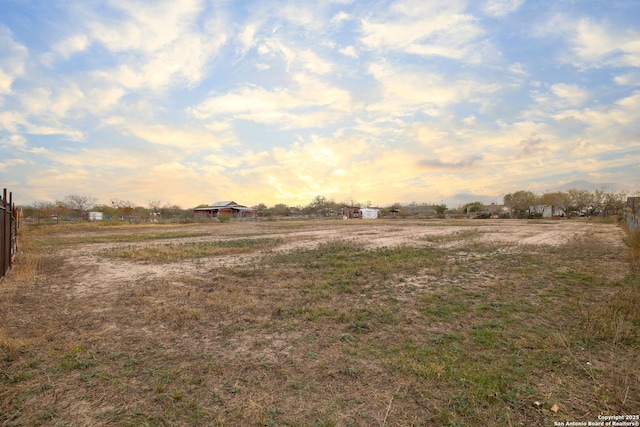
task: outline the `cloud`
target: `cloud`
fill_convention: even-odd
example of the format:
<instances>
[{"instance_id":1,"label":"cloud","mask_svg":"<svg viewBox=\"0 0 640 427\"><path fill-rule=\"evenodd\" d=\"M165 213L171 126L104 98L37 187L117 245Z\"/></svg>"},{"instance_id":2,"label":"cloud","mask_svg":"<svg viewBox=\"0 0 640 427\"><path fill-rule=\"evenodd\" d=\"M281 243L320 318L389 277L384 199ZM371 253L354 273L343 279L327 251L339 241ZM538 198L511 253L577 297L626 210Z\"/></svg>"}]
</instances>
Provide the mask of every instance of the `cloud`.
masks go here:
<instances>
[{"instance_id":1,"label":"cloud","mask_svg":"<svg viewBox=\"0 0 640 427\"><path fill-rule=\"evenodd\" d=\"M508 71L516 75L522 76L525 77L529 75L524 64L518 62L508 66Z\"/></svg>"},{"instance_id":2,"label":"cloud","mask_svg":"<svg viewBox=\"0 0 640 427\"><path fill-rule=\"evenodd\" d=\"M67 125L59 123L55 123L43 125L38 125L27 122L22 124L25 133L35 135L53 135L62 136L71 141L82 141L86 136L84 132Z\"/></svg>"},{"instance_id":3,"label":"cloud","mask_svg":"<svg viewBox=\"0 0 640 427\"><path fill-rule=\"evenodd\" d=\"M489 0L484 3L482 7L484 12L488 15L496 17L501 17L514 12L523 4L525 0Z\"/></svg>"},{"instance_id":4,"label":"cloud","mask_svg":"<svg viewBox=\"0 0 640 427\"><path fill-rule=\"evenodd\" d=\"M0 111L0 129L12 133L18 133L22 123L26 120L23 114L16 111Z\"/></svg>"},{"instance_id":5,"label":"cloud","mask_svg":"<svg viewBox=\"0 0 640 427\"><path fill-rule=\"evenodd\" d=\"M626 86L640 86L640 71L634 71L626 73L617 75L614 78L614 82L619 85Z\"/></svg>"},{"instance_id":6,"label":"cloud","mask_svg":"<svg viewBox=\"0 0 640 427\"><path fill-rule=\"evenodd\" d=\"M380 86L382 94L379 102L369 104L367 111L384 111L394 115L414 114L416 110L423 111L430 115L442 115L445 108L458 103L485 103L488 95L496 93L504 87L502 83L485 83L474 78L463 78L457 79L449 75L425 71L411 66L397 67L387 63L382 62L370 64L369 71Z\"/></svg>"},{"instance_id":7,"label":"cloud","mask_svg":"<svg viewBox=\"0 0 640 427\"><path fill-rule=\"evenodd\" d=\"M358 54L353 46L347 46L338 50L342 55L353 58L358 58Z\"/></svg>"},{"instance_id":8,"label":"cloud","mask_svg":"<svg viewBox=\"0 0 640 427\"><path fill-rule=\"evenodd\" d=\"M202 81L205 76L208 61L214 53L218 51L228 38L228 26L222 16L203 17L198 14L202 12L201 2L192 0L178 2L166 1L150 3L137 1L111 1L112 13L97 14L93 11L89 12L86 33L72 36L70 40L84 40L83 37L88 37L87 43L94 43L102 46L118 58L126 59L112 69L95 69L92 74L101 80L119 84L128 89L134 89L146 87L155 90L164 90L171 87L184 85L191 87ZM198 23L203 22L204 30L197 31Z\"/></svg>"},{"instance_id":9,"label":"cloud","mask_svg":"<svg viewBox=\"0 0 640 427\"><path fill-rule=\"evenodd\" d=\"M262 57L267 57L271 60L281 57L285 64L285 68L287 72L294 73L303 72L324 75L331 73L333 69L333 63L322 58L310 48L301 47L291 43L290 41L286 42L277 37L272 37L263 39L258 50Z\"/></svg>"},{"instance_id":10,"label":"cloud","mask_svg":"<svg viewBox=\"0 0 640 427\"><path fill-rule=\"evenodd\" d=\"M115 52L122 51L140 51L150 53L157 52L170 45L180 38L188 29L201 10L201 2L197 0L186 0L178 2L166 0L157 1L152 4L138 0L114 0L109 2L110 7L117 13L106 13L98 15L92 11L88 27L91 29L92 38L100 42L108 49Z\"/></svg>"},{"instance_id":11,"label":"cloud","mask_svg":"<svg viewBox=\"0 0 640 427\"><path fill-rule=\"evenodd\" d=\"M26 163L23 159L15 158L7 158L9 159L0 160L0 171L7 171L7 170L22 166Z\"/></svg>"},{"instance_id":12,"label":"cloud","mask_svg":"<svg viewBox=\"0 0 640 427\"><path fill-rule=\"evenodd\" d=\"M525 158L540 154L548 151L548 149L543 145L544 141L542 138L535 138L533 135L528 138L524 139L519 142L521 149L516 158Z\"/></svg>"},{"instance_id":13,"label":"cloud","mask_svg":"<svg viewBox=\"0 0 640 427\"><path fill-rule=\"evenodd\" d=\"M16 42L10 30L0 24L0 95L12 93L12 85L16 78L23 76L25 69L25 62L28 56L28 51L26 47L20 43Z\"/></svg>"},{"instance_id":14,"label":"cloud","mask_svg":"<svg viewBox=\"0 0 640 427\"><path fill-rule=\"evenodd\" d=\"M229 144L233 144L235 137L228 129L219 130L214 127L207 129L191 129L179 125L173 126L161 124L151 124L141 123L124 117L112 116L104 122L126 134L130 134L147 142L158 145L177 148L186 152L197 152L203 150L220 150L222 146Z\"/></svg>"},{"instance_id":15,"label":"cloud","mask_svg":"<svg viewBox=\"0 0 640 427\"><path fill-rule=\"evenodd\" d=\"M244 26L244 29L240 32L238 36L238 40L240 43L239 54L243 55L251 48L256 44L256 34L259 25L256 23L249 23Z\"/></svg>"},{"instance_id":16,"label":"cloud","mask_svg":"<svg viewBox=\"0 0 640 427\"><path fill-rule=\"evenodd\" d=\"M474 166L476 161L481 160L481 157L473 157L464 160L460 160L448 162L444 162L439 159L423 159L418 161L418 165L428 170L461 170L472 169Z\"/></svg>"},{"instance_id":17,"label":"cloud","mask_svg":"<svg viewBox=\"0 0 640 427\"><path fill-rule=\"evenodd\" d=\"M8 135L8 136L0 138L0 147L8 148L9 147L14 147L20 149L25 149L27 145L27 141L25 137L21 135Z\"/></svg>"},{"instance_id":18,"label":"cloud","mask_svg":"<svg viewBox=\"0 0 640 427\"><path fill-rule=\"evenodd\" d=\"M562 115L562 111L585 107L591 99L589 91L575 84L558 83L553 85L540 87L530 91L530 95L534 103L531 104L529 110L522 115L529 119L548 120L549 115Z\"/></svg>"},{"instance_id":19,"label":"cloud","mask_svg":"<svg viewBox=\"0 0 640 427\"><path fill-rule=\"evenodd\" d=\"M57 60L67 60L74 54L85 51L90 46L90 38L85 34L74 34L59 42L55 43L52 47L51 52L45 53L42 58L43 63L50 66Z\"/></svg>"},{"instance_id":20,"label":"cloud","mask_svg":"<svg viewBox=\"0 0 640 427\"><path fill-rule=\"evenodd\" d=\"M574 56L573 61L578 65L585 68L606 66L621 67L640 67L640 32L634 28L627 28L609 24L605 22L598 22L589 18L581 18L576 25L572 26L573 30L568 41Z\"/></svg>"},{"instance_id":21,"label":"cloud","mask_svg":"<svg viewBox=\"0 0 640 427\"><path fill-rule=\"evenodd\" d=\"M616 139L616 135L623 133L634 123L640 120L640 91L635 91L628 96L621 98L613 103L590 108L576 109L569 109L559 112L552 117L556 120L560 120L571 118L582 122L588 125L590 136L594 132L598 132L598 137L604 141Z\"/></svg>"},{"instance_id":22,"label":"cloud","mask_svg":"<svg viewBox=\"0 0 640 427\"><path fill-rule=\"evenodd\" d=\"M41 124L35 123L29 120L25 114L15 111L8 111L6 112L0 112L0 131L4 130L8 132L17 134L48 135L57 135L65 137L70 141L80 141L85 138L85 134L82 130L77 129L53 119Z\"/></svg>"},{"instance_id":23,"label":"cloud","mask_svg":"<svg viewBox=\"0 0 640 427\"><path fill-rule=\"evenodd\" d=\"M284 129L312 127L338 122L343 116L338 113L350 111L351 105L350 92L332 86L324 81L302 73L291 76L293 85L289 88L278 88L270 90L261 87L247 86L225 94L214 94L202 103L188 110L195 118L204 119L221 115L232 119L238 119L277 125Z\"/></svg>"},{"instance_id":24,"label":"cloud","mask_svg":"<svg viewBox=\"0 0 640 427\"><path fill-rule=\"evenodd\" d=\"M360 43L369 49L375 51L402 51L412 54L428 56L440 56L467 62L477 62L490 56L495 56L492 47L481 39L485 32L472 15L465 13L465 3L460 1L434 2L401 1L394 4L386 11L362 20Z\"/></svg>"},{"instance_id":25,"label":"cloud","mask_svg":"<svg viewBox=\"0 0 640 427\"><path fill-rule=\"evenodd\" d=\"M571 106L580 105L584 103L588 98L588 92L584 89L575 84L570 84L560 83L551 86L551 90L554 95L558 98L564 100L567 104Z\"/></svg>"},{"instance_id":26,"label":"cloud","mask_svg":"<svg viewBox=\"0 0 640 427\"><path fill-rule=\"evenodd\" d=\"M342 23L351 19L350 15L347 13L343 11L341 11L334 15L331 19L331 24L338 25Z\"/></svg>"}]
</instances>

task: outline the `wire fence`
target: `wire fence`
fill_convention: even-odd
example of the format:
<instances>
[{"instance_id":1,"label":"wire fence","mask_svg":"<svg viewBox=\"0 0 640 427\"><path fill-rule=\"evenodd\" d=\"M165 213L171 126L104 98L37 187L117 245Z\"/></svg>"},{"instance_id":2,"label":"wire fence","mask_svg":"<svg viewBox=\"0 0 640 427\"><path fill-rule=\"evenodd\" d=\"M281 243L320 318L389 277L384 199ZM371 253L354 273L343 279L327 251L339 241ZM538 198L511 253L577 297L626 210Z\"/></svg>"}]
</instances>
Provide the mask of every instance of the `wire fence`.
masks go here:
<instances>
[{"instance_id":1,"label":"wire fence","mask_svg":"<svg viewBox=\"0 0 640 427\"><path fill-rule=\"evenodd\" d=\"M627 226L629 230L634 232L639 229L640 223L640 197L628 197L627 200L624 215Z\"/></svg>"},{"instance_id":2,"label":"wire fence","mask_svg":"<svg viewBox=\"0 0 640 427\"><path fill-rule=\"evenodd\" d=\"M17 248L18 214L12 200L12 192L7 198L7 190L5 187L0 203L0 282L4 277L13 264Z\"/></svg>"}]
</instances>

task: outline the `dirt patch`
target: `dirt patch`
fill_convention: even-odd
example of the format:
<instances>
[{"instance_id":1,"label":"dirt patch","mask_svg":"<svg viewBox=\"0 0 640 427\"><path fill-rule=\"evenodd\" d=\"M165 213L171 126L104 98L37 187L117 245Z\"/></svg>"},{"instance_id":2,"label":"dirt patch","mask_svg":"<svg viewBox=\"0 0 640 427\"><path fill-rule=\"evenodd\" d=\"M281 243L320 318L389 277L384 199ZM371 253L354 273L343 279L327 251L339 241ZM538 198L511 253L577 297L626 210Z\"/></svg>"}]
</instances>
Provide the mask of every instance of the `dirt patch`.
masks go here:
<instances>
[{"instance_id":1,"label":"dirt patch","mask_svg":"<svg viewBox=\"0 0 640 427\"><path fill-rule=\"evenodd\" d=\"M391 247L402 245L422 245L431 238L451 236L451 241L458 241L456 233L471 231L478 233L475 239L482 242L516 245L560 246L579 236L596 236L624 250L622 242L623 231L614 225L579 221L553 221L532 223L502 220L480 220L460 226L437 220L408 222L355 220L340 222L304 223L297 228L253 222L218 225L178 226L174 230L208 234L198 237L129 243L99 243L76 245L57 250L57 255L63 258L70 279L66 285L75 288L75 292L108 292L113 286L134 282L143 278L147 280L158 280L193 275L214 267L247 265L264 255L258 252L246 255L219 256L166 264L146 264L110 259L100 255L107 249L133 246L142 248L154 245L225 241L258 235L264 237L283 239L283 243L271 250L286 252L313 248L332 240L343 240L363 245L368 248ZM88 233L74 233L73 237L80 238ZM107 229L105 234L117 234ZM94 237L99 231L92 231Z\"/></svg>"}]
</instances>

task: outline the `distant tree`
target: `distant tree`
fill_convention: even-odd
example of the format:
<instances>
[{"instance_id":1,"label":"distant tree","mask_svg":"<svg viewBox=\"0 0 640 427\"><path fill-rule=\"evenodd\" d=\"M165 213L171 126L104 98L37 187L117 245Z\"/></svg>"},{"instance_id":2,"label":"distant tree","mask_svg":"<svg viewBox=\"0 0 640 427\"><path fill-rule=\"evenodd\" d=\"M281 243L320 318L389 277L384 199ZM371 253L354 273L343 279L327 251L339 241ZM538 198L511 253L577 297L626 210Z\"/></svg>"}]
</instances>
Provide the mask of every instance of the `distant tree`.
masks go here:
<instances>
[{"instance_id":1,"label":"distant tree","mask_svg":"<svg viewBox=\"0 0 640 427\"><path fill-rule=\"evenodd\" d=\"M569 197L567 193L560 191L543 194L540 198L542 204L551 208L551 215L554 216L560 214L570 216L570 212L571 204Z\"/></svg>"},{"instance_id":2,"label":"distant tree","mask_svg":"<svg viewBox=\"0 0 640 427\"><path fill-rule=\"evenodd\" d=\"M524 214L528 215L532 214L536 211L536 207L540 205L541 203L539 196L530 191L521 191L523 190L512 193L506 194L503 201L505 205L509 207L517 214Z\"/></svg>"},{"instance_id":3,"label":"distant tree","mask_svg":"<svg viewBox=\"0 0 640 427\"><path fill-rule=\"evenodd\" d=\"M317 195L312 201L309 206L310 211L319 215L323 216L327 216L331 214L331 212L336 210L337 206L333 199L327 199L325 196Z\"/></svg>"},{"instance_id":4,"label":"distant tree","mask_svg":"<svg viewBox=\"0 0 640 427\"><path fill-rule=\"evenodd\" d=\"M55 202L40 202L34 203L34 205L30 207L25 207L24 212L25 217L30 217L46 218L51 219L60 220L69 216L70 212L68 208L60 200Z\"/></svg>"},{"instance_id":5,"label":"distant tree","mask_svg":"<svg viewBox=\"0 0 640 427\"><path fill-rule=\"evenodd\" d=\"M162 202L158 200L150 200L148 203L149 210L152 212L160 212Z\"/></svg>"},{"instance_id":6,"label":"distant tree","mask_svg":"<svg viewBox=\"0 0 640 427\"><path fill-rule=\"evenodd\" d=\"M621 215L624 210L628 193L623 191L619 192L610 192L605 195L603 202L603 208L602 212L603 216L617 215Z\"/></svg>"},{"instance_id":7,"label":"distant tree","mask_svg":"<svg viewBox=\"0 0 640 427\"><path fill-rule=\"evenodd\" d=\"M586 215L587 209L592 203L592 197L591 193L587 190L571 189L567 191L569 199L571 211L575 212L579 215Z\"/></svg>"},{"instance_id":8,"label":"distant tree","mask_svg":"<svg viewBox=\"0 0 640 427\"><path fill-rule=\"evenodd\" d=\"M289 207L285 204L279 203L281 204L277 204L273 207L273 211L274 215L281 216L288 216L290 215L290 211Z\"/></svg>"},{"instance_id":9,"label":"distant tree","mask_svg":"<svg viewBox=\"0 0 640 427\"><path fill-rule=\"evenodd\" d=\"M117 215L117 210L112 206L104 204L100 205L93 206L95 210L101 212L106 216L104 217L113 217Z\"/></svg>"},{"instance_id":10,"label":"distant tree","mask_svg":"<svg viewBox=\"0 0 640 427\"><path fill-rule=\"evenodd\" d=\"M597 189L591 193L591 201L590 205L587 209L587 216L599 215L603 215L604 201L606 197L606 192L601 189Z\"/></svg>"},{"instance_id":11,"label":"distant tree","mask_svg":"<svg viewBox=\"0 0 640 427\"><path fill-rule=\"evenodd\" d=\"M479 212L483 210L485 205L481 202L477 201L474 202L468 203L464 205L463 205L462 209L464 213L470 213Z\"/></svg>"},{"instance_id":12,"label":"distant tree","mask_svg":"<svg viewBox=\"0 0 640 427\"><path fill-rule=\"evenodd\" d=\"M132 213L136 207L134 203L128 200L119 199L115 198L111 199L111 203L112 207L116 209L119 215L124 218L125 217L130 218Z\"/></svg>"},{"instance_id":13,"label":"distant tree","mask_svg":"<svg viewBox=\"0 0 640 427\"><path fill-rule=\"evenodd\" d=\"M190 212L186 211L180 206L176 204L171 204L167 203L160 209L160 213L166 218L183 216L189 213Z\"/></svg>"},{"instance_id":14,"label":"distant tree","mask_svg":"<svg viewBox=\"0 0 640 427\"><path fill-rule=\"evenodd\" d=\"M259 216L264 217L271 217L273 214L273 209L268 207L265 203L260 203L256 205L254 205L251 207L257 211Z\"/></svg>"},{"instance_id":15,"label":"distant tree","mask_svg":"<svg viewBox=\"0 0 640 427\"><path fill-rule=\"evenodd\" d=\"M440 216L444 215L447 209L447 208L446 204L441 204L437 205L433 205L433 207L436 212L438 216Z\"/></svg>"},{"instance_id":16,"label":"distant tree","mask_svg":"<svg viewBox=\"0 0 640 427\"><path fill-rule=\"evenodd\" d=\"M97 201L96 197L92 197L87 195L74 194L70 194L65 196L62 202L63 205L74 212L78 218L84 218L86 212L93 208Z\"/></svg>"}]
</instances>

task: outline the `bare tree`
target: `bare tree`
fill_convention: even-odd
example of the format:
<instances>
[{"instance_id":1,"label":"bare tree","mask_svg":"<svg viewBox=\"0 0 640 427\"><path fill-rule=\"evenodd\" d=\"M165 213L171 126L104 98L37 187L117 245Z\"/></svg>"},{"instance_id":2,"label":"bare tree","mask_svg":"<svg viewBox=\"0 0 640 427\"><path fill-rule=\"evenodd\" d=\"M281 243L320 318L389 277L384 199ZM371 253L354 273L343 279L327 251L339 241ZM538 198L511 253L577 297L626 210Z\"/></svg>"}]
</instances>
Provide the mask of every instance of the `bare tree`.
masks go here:
<instances>
[{"instance_id":1,"label":"bare tree","mask_svg":"<svg viewBox=\"0 0 640 427\"><path fill-rule=\"evenodd\" d=\"M136 206L132 201L115 198L111 199L111 203L112 207L116 209L120 215L124 218L125 216L130 218L131 214Z\"/></svg>"},{"instance_id":2,"label":"bare tree","mask_svg":"<svg viewBox=\"0 0 640 427\"><path fill-rule=\"evenodd\" d=\"M93 208L97 201L98 200L94 197L86 195L74 194L64 196L62 204L69 209L74 211L78 218L84 218L86 212Z\"/></svg>"},{"instance_id":3,"label":"bare tree","mask_svg":"<svg viewBox=\"0 0 640 427\"><path fill-rule=\"evenodd\" d=\"M159 212L162 204L162 202L158 200L150 200L148 203L149 208L151 211L152 212Z\"/></svg>"}]
</instances>

